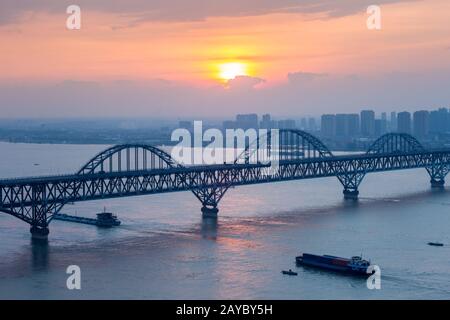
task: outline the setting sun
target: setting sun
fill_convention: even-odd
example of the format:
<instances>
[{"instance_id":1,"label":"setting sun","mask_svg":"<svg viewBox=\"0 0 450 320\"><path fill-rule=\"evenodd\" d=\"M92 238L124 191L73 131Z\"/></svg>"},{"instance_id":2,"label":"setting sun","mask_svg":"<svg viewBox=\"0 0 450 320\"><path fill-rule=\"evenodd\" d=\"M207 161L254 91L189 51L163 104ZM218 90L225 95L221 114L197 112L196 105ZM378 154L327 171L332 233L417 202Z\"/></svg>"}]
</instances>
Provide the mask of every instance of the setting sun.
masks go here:
<instances>
[{"instance_id":1,"label":"setting sun","mask_svg":"<svg viewBox=\"0 0 450 320\"><path fill-rule=\"evenodd\" d=\"M219 65L219 75L221 79L225 80L229 80L233 79L238 76L244 76L248 75L247 65L243 63L237 62L228 62L230 63L226 63Z\"/></svg>"}]
</instances>

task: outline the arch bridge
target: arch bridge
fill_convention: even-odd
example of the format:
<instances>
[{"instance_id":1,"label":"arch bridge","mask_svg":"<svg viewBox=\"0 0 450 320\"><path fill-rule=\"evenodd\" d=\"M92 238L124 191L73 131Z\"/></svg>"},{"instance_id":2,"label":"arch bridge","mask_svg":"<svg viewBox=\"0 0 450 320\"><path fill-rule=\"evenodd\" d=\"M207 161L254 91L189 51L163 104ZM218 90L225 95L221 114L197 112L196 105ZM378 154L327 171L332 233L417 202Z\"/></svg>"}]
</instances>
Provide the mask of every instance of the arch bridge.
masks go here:
<instances>
[{"instance_id":1,"label":"arch bridge","mask_svg":"<svg viewBox=\"0 0 450 320\"><path fill-rule=\"evenodd\" d=\"M66 203L182 191L190 191L201 201L203 216L208 217L217 217L219 203L229 188L235 186L335 176L343 186L344 198L356 200L359 193L358 188L367 173L418 168L425 168L430 176L431 186L435 188L443 188L450 163L450 149L426 149L413 137L407 134L391 133L382 136L369 147L366 153L358 154L334 155L319 139L308 133L300 130L279 130L276 136L270 132L247 144L243 150L235 150L236 158L232 163L186 166L178 162L168 153L160 148L142 144L130 144L113 146L97 154L75 173L66 175L8 179L0 179L0 211L16 217L30 224L33 237L46 238L49 231L48 227L54 215L60 211Z\"/></svg>"}]
</instances>

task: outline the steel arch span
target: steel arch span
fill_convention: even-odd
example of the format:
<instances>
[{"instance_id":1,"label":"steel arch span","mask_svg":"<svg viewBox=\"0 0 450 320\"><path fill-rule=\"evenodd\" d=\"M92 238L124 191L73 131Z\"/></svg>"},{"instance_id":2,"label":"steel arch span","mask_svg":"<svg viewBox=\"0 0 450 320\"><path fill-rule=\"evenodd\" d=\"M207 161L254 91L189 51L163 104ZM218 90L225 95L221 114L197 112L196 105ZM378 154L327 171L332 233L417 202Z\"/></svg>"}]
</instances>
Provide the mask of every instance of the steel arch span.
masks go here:
<instances>
[{"instance_id":1,"label":"steel arch span","mask_svg":"<svg viewBox=\"0 0 450 320\"><path fill-rule=\"evenodd\" d=\"M181 166L174 161L168 153L158 148L149 145L139 144L125 144L114 146L100 152L87 162L75 175L81 176L92 174L108 174L116 172L132 172L142 170L142 171L156 169L167 169ZM45 232L54 215L58 213L69 201L65 200L58 202L46 203L44 195L46 191L40 191L41 186L37 185L29 188L30 199L35 194L43 198L33 199L40 204L32 207L19 207L8 210L1 210L4 212L20 219L39 229L38 232ZM74 192L69 185L59 192Z\"/></svg>"},{"instance_id":2,"label":"steel arch span","mask_svg":"<svg viewBox=\"0 0 450 320\"><path fill-rule=\"evenodd\" d=\"M404 133L388 133L378 138L367 150L367 154L378 154L383 153L387 154L403 152L405 153L408 152L422 151L425 149L420 142L414 137L408 134Z\"/></svg>"},{"instance_id":3,"label":"steel arch span","mask_svg":"<svg viewBox=\"0 0 450 320\"><path fill-rule=\"evenodd\" d=\"M157 147L141 144L125 144L111 147L99 153L90 160L79 170L77 174L82 175L98 173L105 174L116 172L127 172L177 168L183 168L184 166L176 162L171 155ZM205 188L193 189L192 192L198 200L199 199L203 206L202 210L206 212L217 212L217 205L220 200L228 188L214 187L212 188ZM62 204L55 213L61 209L64 204Z\"/></svg>"},{"instance_id":4,"label":"steel arch span","mask_svg":"<svg viewBox=\"0 0 450 320\"><path fill-rule=\"evenodd\" d=\"M279 162L286 161L299 161L309 159L314 159L332 157L332 153L324 143L314 136L302 130L288 129L282 129L277 131L273 131L269 130L246 145L244 150L236 158L233 164L250 164L269 163L275 160ZM208 214L215 216L218 211L217 206L219 202L223 197L232 184L225 182L226 177L224 175L217 186L192 191L203 204L202 212ZM271 174L271 168L268 167L261 170L261 175L266 175Z\"/></svg>"},{"instance_id":5,"label":"steel arch span","mask_svg":"<svg viewBox=\"0 0 450 320\"><path fill-rule=\"evenodd\" d=\"M383 135L373 142L366 152L367 155L374 154L396 154L425 151L425 150L418 140L409 134L401 133L388 133ZM344 187L344 197L347 199L357 200L359 193L358 188L366 174L366 171L354 170L352 168L348 168L348 173L344 175L339 175L337 176L339 180Z\"/></svg>"},{"instance_id":6,"label":"steel arch span","mask_svg":"<svg viewBox=\"0 0 450 320\"><path fill-rule=\"evenodd\" d=\"M368 150L366 154L378 154L383 153L387 154L400 153L408 153L424 151L425 149L421 143L413 136L405 133L389 133L382 136L374 142ZM430 176L430 182L433 188L442 188L445 183L445 178L450 170L449 166L446 164L434 164L425 168Z\"/></svg>"},{"instance_id":7,"label":"steel arch span","mask_svg":"<svg viewBox=\"0 0 450 320\"><path fill-rule=\"evenodd\" d=\"M409 134L403 133L388 133L378 138L368 149L366 153L368 155L384 155L409 154L427 151L424 147L416 138ZM364 170L348 170L349 173L338 177L344 187L344 196L348 199L357 199L359 193L358 188L367 172ZM430 181L433 188L442 188L445 183L445 177L450 170L449 165L441 163L438 161L432 161L430 166L424 166L431 178Z\"/></svg>"},{"instance_id":8,"label":"steel arch span","mask_svg":"<svg viewBox=\"0 0 450 320\"><path fill-rule=\"evenodd\" d=\"M168 153L156 147L143 144L125 144L111 147L99 153L91 159L79 170L77 174L106 173L114 172L133 171L171 168L179 166Z\"/></svg>"},{"instance_id":9,"label":"steel arch span","mask_svg":"<svg viewBox=\"0 0 450 320\"><path fill-rule=\"evenodd\" d=\"M332 152L328 148L320 139L309 133L301 130L291 129L283 129L279 131L280 160L295 160L315 158L329 157L333 156Z\"/></svg>"},{"instance_id":10,"label":"steel arch span","mask_svg":"<svg viewBox=\"0 0 450 320\"><path fill-rule=\"evenodd\" d=\"M268 130L266 134L260 136L245 147L244 151L236 157L234 163L251 163L266 162L276 158L277 161L292 160L303 160L312 158L331 157L333 155L326 145L319 139L311 134L301 130L291 129L281 129L277 131Z\"/></svg>"}]
</instances>

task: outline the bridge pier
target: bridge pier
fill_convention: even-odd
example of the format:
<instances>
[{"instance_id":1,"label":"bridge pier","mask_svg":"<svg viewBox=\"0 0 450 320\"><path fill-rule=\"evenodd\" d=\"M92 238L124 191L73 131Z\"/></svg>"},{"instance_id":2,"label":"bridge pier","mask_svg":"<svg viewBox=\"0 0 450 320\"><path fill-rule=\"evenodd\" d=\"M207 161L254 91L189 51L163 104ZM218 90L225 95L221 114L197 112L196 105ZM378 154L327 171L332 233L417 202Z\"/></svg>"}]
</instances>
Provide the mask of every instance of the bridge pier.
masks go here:
<instances>
[{"instance_id":1,"label":"bridge pier","mask_svg":"<svg viewBox=\"0 0 450 320\"><path fill-rule=\"evenodd\" d=\"M45 242L49 240L48 239L49 230L47 226L46 227L36 226L31 226L30 230L31 236L33 241Z\"/></svg>"},{"instance_id":2,"label":"bridge pier","mask_svg":"<svg viewBox=\"0 0 450 320\"><path fill-rule=\"evenodd\" d=\"M213 187L211 188L207 188L195 190L193 192L196 197L201 201L202 205L201 211L203 218L213 219L217 219L218 214L219 210L218 208L218 204L225 193L229 187Z\"/></svg>"},{"instance_id":3,"label":"bridge pier","mask_svg":"<svg viewBox=\"0 0 450 320\"><path fill-rule=\"evenodd\" d=\"M434 164L430 167L426 168L426 169L429 174L431 179L430 180L431 187L434 189L443 189L445 184L445 178L448 172L449 172L449 167L448 169L447 165L441 164Z\"/></svg>"},{"instance_id":4,"label":"bridge pier","mask_svg":"<svg viewBox=\"0 0 450 320\"><path fill-rule=\"evenodd\" d=\"M41 185L33 186L32 196L36 203L33 204L31 210L31 221L29 222L31 226L30 230L32 241L43 242L47 242L48 240L49 229L48 226L49 222L48 217L54 212L63 206L61 205L56 205L41 204L36 201L41 200L45 197L45 187Z\"/></svg>"},{"instance_id":5,"label":"bridge pier","mask_svg":"<svg viewBox=\"0 0 450 320\"><path fill-rule=\"evenodd\" d=\"M218 206L213 206L203 205L203 206L201 209L202 213L202 217L208 219L217 219L218 214L219 210L217 207Z\"/></svg>"},{"instance_id":6,"label":"bridge pier","mask_svg":"<svg viewBox=\"0 0 450 320\"><path fill-rule=\"evenodd\" d=\"M445 181L444 179L433 179L433 178L430 180L431 186L433 189L444 189Z\"/></svg>"},{"instance_id":7,"label":"bridge pier","mask_svg":"<svg viewBox=\"0 0 450 320\"><path fill-rule=\"evenodd\" d=\"M357 172L359 173L354 173L343 175L338 175L337 177L339 181L340 181L344 188L343 193L345 201L346 200L350 200L357 201L358 199L359 193L358 188L361 182L365 175L365 173L361 173Z\"/></svg>"},{"instance_id":8,"label":"bridge pier","mask_svg":"<svg viewBox=\"0 0 450 320\"><path fill-rule=\"evenodd\" d=\"M359 192L357 189L344 189L343 192L345 201L346 200L351 200L355 201L358 200Z\"/></svg>"}]
</instances>

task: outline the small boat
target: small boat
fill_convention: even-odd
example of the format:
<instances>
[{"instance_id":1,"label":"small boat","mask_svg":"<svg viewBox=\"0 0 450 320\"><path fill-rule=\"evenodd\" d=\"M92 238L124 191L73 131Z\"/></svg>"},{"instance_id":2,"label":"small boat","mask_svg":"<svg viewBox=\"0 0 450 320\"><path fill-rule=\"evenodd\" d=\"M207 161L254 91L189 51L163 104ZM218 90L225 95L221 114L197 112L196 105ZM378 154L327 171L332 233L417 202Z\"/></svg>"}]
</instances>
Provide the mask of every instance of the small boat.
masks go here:
<instances>
[{"instance_id":1,"label":"small boat","mask_svg":"<svg viewBox=\"0 0 450 320\"><path fill-rule=\"evenodd\" d=\"M297 276L298 274L298 273L293 271L290 269L287 271L283 270L282 272L281 270L281 273L286 275Z\"/></svg>"},{"instance_id":2,"label":"small boat","mask_svg":"<svg viewBox=\"0 0 450 320\"><path fill-rule=\"evenodd\" d=\"M443 243L435 242L428 242L428 245L433 246L440 246L441 247L445 245Z\"/></svg>"},{"instance_id":3,"label":"small boat","mask_svg":"<svg viewBox=\"0 0 450 320\"><path fill-rule=\"evenodd\" d=\"M100 227L107 227L118 226L122 223L120 222L122 221L118 220L117 216L109 212L103 211L105 212L99 213L97 214L97 218L96 225Z\"/></svg>"},{"instance_id":4,"label":"small boat","mask_svg":"<svg viewBox=\"0 0 450 320\"><path fill-rule=\"evenodd\" d=\"M53 219L78 223L84 224L95 225L99 227L108 228L115 226L120 226L121 222L117 217L117 216L111 213L105 211L97 214L97 219L83 217L67 215L68 214L62 214L58 213L53 215Z\"/></svg>"},{"instance_id":5,"label":"small boat","mask_svg":"<svg viewBox=\"0 0 450 320\"><path fill-rule=\"evenodd\" d=\"M353 256L351 259L328 255L322 255L322 256L311 254L305 253L301 256L296 257L296 263L299 265L318 268L332 271L346 273L348 274L365 276L374 272L368 272L370 265L371 265L369 261L363 259L359 256Z\"/></svg>"}]
</instances>

